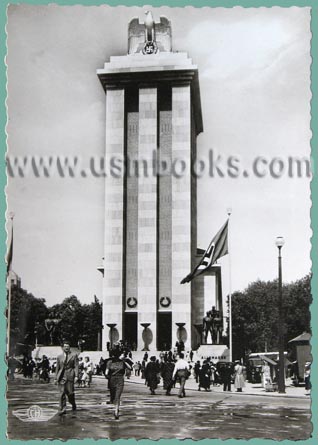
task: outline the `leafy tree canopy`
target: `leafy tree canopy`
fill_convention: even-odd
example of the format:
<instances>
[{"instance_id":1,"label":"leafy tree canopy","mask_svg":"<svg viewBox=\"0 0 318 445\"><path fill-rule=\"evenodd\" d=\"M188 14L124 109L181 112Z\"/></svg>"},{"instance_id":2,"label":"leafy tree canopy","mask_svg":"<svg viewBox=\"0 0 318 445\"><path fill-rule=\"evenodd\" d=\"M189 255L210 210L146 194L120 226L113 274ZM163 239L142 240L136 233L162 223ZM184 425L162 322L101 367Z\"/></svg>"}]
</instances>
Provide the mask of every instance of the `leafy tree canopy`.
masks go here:
<instances>
[{"instance_id":1,"label":"leafy tree canopy","mask_svg":"<svg viewBox=\"0 0 318 445\"><path fill-rule=\"evenodd\" d=\"M280 322L278 311L278 280L266 282L259 280L249 285L243 292L234 292L232 295L232 323L233 357L236 359L246 356L251 352L278 351L278 326ZM292 283L283 285L284 338L286 351L288 347L288 341L305 331L310 333L310 304L312 300L310 282L311 276L307 276Z\"/></svg>"},{"instance_id":2,"label":"leafy tree canopy","mask_svg":"<svg viewBox=\"0 0 318 445\"><path fill-rule=\"evenodd\" d=\"M25 345L25 349L34 347L36 343L46 345L58 345L62 343L63 339L67 339L71 342L72 346L78 346L78 341L83 339L85 350L96 350L98 346L98 337L100 333L102 325L102 306L98 299L94 296L94 302L82 305L76 296L72 295L64 299L61 304L56 304L51 307L47 307L44 299L35 297L23 289L13 285L11 292L11 325L10 329L11 341L11 352L19 350ZM55 320L53 330L51 320Z\"/></svg>"}]
</instances>

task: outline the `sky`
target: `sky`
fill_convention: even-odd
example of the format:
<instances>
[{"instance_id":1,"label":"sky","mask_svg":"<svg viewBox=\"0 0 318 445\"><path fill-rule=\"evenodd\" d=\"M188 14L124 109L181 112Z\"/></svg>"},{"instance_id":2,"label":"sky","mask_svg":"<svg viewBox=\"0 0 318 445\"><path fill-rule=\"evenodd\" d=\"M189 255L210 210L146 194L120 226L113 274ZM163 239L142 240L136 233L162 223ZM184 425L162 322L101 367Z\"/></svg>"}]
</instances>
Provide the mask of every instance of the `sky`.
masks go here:
<instances>
[{"instance_id":1,"label":"sky","mask_svg":"<svg viewBox=\"0 0 318 445\"><path fill-rule=\"evenodd\" d=\"M8 9L7 40L8 90L8 153L15 156L39 155L92 156L103 156L105 148L105 94L95 73L114 55L125 55L127 51L127 26L132 17L144 18L144 11L150 8L156 20L163 14L171 20L173 51L186 52L198 66L204 131L197 139L199 157L206 160L210 150L224 162L231 156L239 158L242 166L251 172L252 161L261 155L269 161L279 157L286 167L289 157L310 157L310 98L310 8L208 8L198 8L79 6L58 6L10 5ZM22 278L22 287L53 305L74 294L85 304L102 297L102 275L96 270L103 257L104 183L103 178L36 178L32 176L22 178L9 178L7 189L8 212L14 212L14 246L13 269ZM266 176L261 178L251 174L234 178L205 175L198 179L198 247L205 248L227 218L227 209L232 208L230 223L230 255L222 259L224 293L243 289L256 280L271 280L277 278L277 259L276 236L284 236L283 259L283 282L292 282L308 274L311 268L310 251L310 178L282 176L276 179L267 171Z\"/></svg>"}]
</instances>

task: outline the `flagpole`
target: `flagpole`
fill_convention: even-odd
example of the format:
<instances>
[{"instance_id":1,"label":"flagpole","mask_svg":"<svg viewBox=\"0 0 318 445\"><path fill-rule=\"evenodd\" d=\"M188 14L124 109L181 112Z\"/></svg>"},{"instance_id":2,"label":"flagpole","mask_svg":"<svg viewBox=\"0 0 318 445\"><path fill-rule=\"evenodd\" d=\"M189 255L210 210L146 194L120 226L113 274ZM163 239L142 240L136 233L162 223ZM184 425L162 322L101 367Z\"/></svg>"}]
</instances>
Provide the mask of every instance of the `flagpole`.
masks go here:
<instances>
[{"instance_id":1,"label":"flagpole","mask_svg":"<svg viewBox=\"0 0 318 445\"><path fill-rule=\"evenodd\" d=\"M228 219L228 259L229 281L229 321L228 325L229 331L229 361L232 362L232 330L232 300L231 302L232 294L232 290L231 263L231 249L230 240L231 242L230 235L230 218L232 211L231 207L227 209Z\"/></svg>"},{"instance_id":2,"label":"flagpole","mask_svg":"<svg viewBox=\"0 0 318 445\"><path fill-rule=\"evenodd\" d=\"M7 278L8 299L7 320L7 358L9 358L10 352L11 341L11 337L10 333L11 331L11 286L12 288L10 272L11 270L11 264L9 265L8 263ZM13 241L12 239L13 235L13 222L14 214L12 213L10 214L11 224L11 238L9 248L10 250L10 246Z\"/></svg>"}]
</instances>

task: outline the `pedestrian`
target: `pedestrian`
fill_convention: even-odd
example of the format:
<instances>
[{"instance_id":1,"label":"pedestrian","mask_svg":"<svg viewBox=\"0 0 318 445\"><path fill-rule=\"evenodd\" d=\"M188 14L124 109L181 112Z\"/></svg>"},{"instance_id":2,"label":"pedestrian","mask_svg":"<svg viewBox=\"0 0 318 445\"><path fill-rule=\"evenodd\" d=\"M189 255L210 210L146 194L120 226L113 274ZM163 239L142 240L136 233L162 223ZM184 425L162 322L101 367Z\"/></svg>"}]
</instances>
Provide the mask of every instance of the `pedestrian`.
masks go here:
<instances>
[{"instance_id":1,"label":"pedestrian","mask_svg":"<svg viewBox=\"0 0 318 445\"><path fill-rule=\"evenodd\" d=\"M194 374L196 383L200 382L199 381L199 377L201 366L199 359L195 364L194 367Z\"/></svg>"},{"instance_id":2,"label":"pedestrian","mask_svg":"<svg viewBox=\"0 0 318 445\"><path fill-rule=\"evenodd\" d=\"M200 392L201 388L205 389L205 391L210 391L210 387L211 381L210 382L211 376L211 372L209 364L207 361L208 360L204 360L202 367L200 370L199 377L199 385L198 389Z\"/></svg>"},{"instance_id":3,"label":"pedestrian","mask_svg":"<svg viewBox=\"0 0 318 445\"><path fill-rule=\"evenodd\" d=\"M215 386L216 384L216 368L213 363L210 364L211 376L211 382L212 386Z\"/></svg>"},{"instance_id":4,"label":"pedestrian","mask_svg":"<svg viewBox=\"0 0 318 445\"><path fill-rule=\"evenodd\" d=\"M163 379L163 387L166 391L166 395L169 396L171 395L171 390L173 386L174 381L173 378L173 373L175 365L170 357L167 356L165 361L163 362L161 371L161 375Z\"/></svg>"},{"instance_id":5,"label":"pedestrian","mask_svg":"<svg viewBox=\"0 0 318 445\"><path fill-rule=\"evenodd\" d=\"M235 361L234 372L235 370L234 386L237 390L237 392L242 392L242 389L245 385L244 377L243 372L244 372L244 368L240 363L240 361Z\"/></svg>"},{"instance_id":6,"label":"pedestrian","mask_svg":"<svg viewBox=\"0 0 318 445\"><path fill-rule=\"evenodd\" d=\"M42 360L39 365L40 371L39 378L43 380L47 383L49 383L50 379L50 364L48 359L44 354L42 357Z\"/></svg>"},{"instance_id":7,"label":"pedestrian","mask_svg":"<svg viewBox=\"0 0 318 445\"><path fill-rule=\"evenodd\" d=\"M306 362L305 365L304 371L305 389L307 392L307 394L309 394L311 389L310 375L311 373L311 362Z\"/></svg>"},{"instance_id":8,"label":"pedestrian","mask_svg":"<svg viewBox=\"0 0 318 445\"><path fill-rule=\"evenodd\" d=\"M15 372L17 363L16 359L12 356L9 356L7 363L8 369L8 379L12 381L15 380Z\"/></svg>"},{"instance_id":9,"label":"pedestrian","mask_svg":"<svg viewBox=\"0 0 318 445\"><path fill-rule=\"evenodd\" d=\"M184 360L184 356L183 352L179 352L179 358L175 365L173 373L173 379L177 378L178 379L180 383L180 387L178 397L181 398L186 396L185 391L185 384L186 380L189 376L189 368L188 363Z\"/></svg>"},{"instance_id":10,"label":"pedestrian","mask_svg":"<svg viewBox=\"0 0 318 445\"><path fill-rule=\"evenodd\" d=\"M127 379L130 379L134 363L128 352L124 352L124 353L120 358L124 360L129 366L126 367L125 371L125 375Z\"/></svg>"},{"instance_id":11,"label":"pedestrian","mask_svg":"<svg viewBox=\"0 0 318 445\"><path fill-rule=\"evenodd\" d=\"M28 378L29 376L29 361L30 359L27 355L25 358L24 356L23 363L23 374L25 378Z\"/></svg>"},{"instance_id":12,"label":"pedestrian","mask_svg":"<svg viewBox=\"0 0 318 445\"><path fill-rule=\"evenodd\" d=\"M119 346L115 346L110 352L110 358L107 362L105 376L108 380L108 385L110 392L110 401L114 406L114 415L115 419L119 419L119 413L120 399L123 391L124 385L124 379L125 371L130 365L124 359L123 355L121 359L121 351Z\"/></svg>"},{"instance_id":13,"label":"pedestrian","mask_svg":"<svg viewBox=\"0 0 318 445\"><path fill-rule=\"evenodd\" d=\"M148 354L149 353L145 352L143 357L143 361L147 362L148 360Z\"/></svg>"},{"instance_id":14,"label":"pedestrian","mask_svg":"<svg viewBox=\"0 0 318 445\"><path fill-rule=\"evenodd\" d=\"M146 379L145 375L146 363L144 359L141 364L141 378L145 380Z\"/></svg>"},{"instance_id":15,"label":"pedestrian","mask_svg":"<svg viewBox=\"0 0 318 445\"><path fill-rule=\"evenodd\" d=\"M155 395L155 389L157 388L159 381L160 383L160 378L159 371L160 373L160 368L155 356L151 356L150 359L149 363L146 365L145 374L146 381L151 393L151 395Z\"/></svg>"},{"instance_id":16,"label":"pedestrian","mask_svg":"<svg viewBox=\"0 0 318 445\"><path fill-rule=\"evenodd\" d=\"M78 387L84 387L85 385L85 381L86 375L84 369L84 365L83 358L81 357L79 357L78 362L78 369L79 367L78 377L77 381Z\"/></svg>"},{"instance_id":17,"label":"pedestrian","mask_svg":"<svg viewBox=\"0 0 318 445\"><path fill-rule=\"evenodd\" d=\"M139 361L135 363L135 376L140 376L141 366L141 362Z\"/></svg>"},{"instance_id":18,"label":"pedestrian","mask_svg":"<svg viewBox=\"0 0 318 445\"><path fill-rule=\"evenodd\" d=\"M223 384L223 391L227 391L231 392L232 371L232 367L231 363L226 363L221 369L221 376Z\"/></svg>"},{"instance_id":19,"label":"pedestrian","mask_svg":"<svg viewBox=\"0 0 318 445\"><path fill-rule=\"evenodd\" d=\"M92 383L93 369L93 364L88 356L87 355L84 359L83 367L84 369L84 374L82 378L82 379L84 383L84 387L90 387L91 381Z\"/></svg>"},{"instance_id":20,"label":"pedestrian","mask_svg":"<svg viewBox=\"0 0 318 445\"><path fill-rule=\"evenodd\" d=\"M267 362L263 361L263 364L261 372L262 372L262 385L264 389L268 391L271 390L272 386L272 382L270 368Z\"/></svg>"},{"instance_id":21,"label":"pedestrian","mask_svg":"<svg viewBox=\"0 0 318 445\"><path fill-rule=\"evenodd\" d=\"M27 378L28 376L31 380L33 377L33 373L36 366L35 361L31 358L33 357L30 357L28 362L27 365Z\"/></svg>"},{"instance_id":22,"label":"pedestrian","mask_svg":"<svg viewBox=\"0 0 318 445\"><path fill-rule=\"evenodd\" d=\"M129 369L130 368L126 368L125 375L127 379L130 379L132 371L131 368Z\"/></svg>"},{"instance_id":23,"label":"pedestrian","mask_svg":"<svg viewBox=\"0 0 318 445\"><path fill-rule=\"evenodd\" d=\"M24 354L22 362L22 369L24 378L27 378L28 376L28 369L29 357L25 354Z\"/></svg>"},{"instance_id":24,"label":"pedestrian","mask_svg":"<svg viewBox=\"0 0 318 445\"><path fill-rule=\"evenodd\" d=\"M107 360L102 358L100 360L100 368L101 374L105 376L107 363Z\"/></svg>"},{"instance_id":25,"label":"pedestrian","mask_svg":"<svg viewBox=\"0 0 318 445\"><path fill-rule=\"evenodd\" d=\"M57 363L56 368L55 381L58 386L59 392L59 415L63 415L66 414L66 395L68 398L69 402L72 406L72 411L75 412L77 408L76 408L74 388L74 384L77 380L79 371L78 366L78 358L77 354L72 352L71 350L69 341L64 340L62 348L64 352L57 357Z\"/></svg>"},{"instance_id":26,"label":"pedestrian","mask_svg":"<svg viewBox=\"0 0 318 445\"><path fill-rule=\"evenodd\" d=\"M189 355L191 363L192 361L193 363L193 358L194 354L192 350L190 350L190 354Z\"/></svg>"}]
</instances>

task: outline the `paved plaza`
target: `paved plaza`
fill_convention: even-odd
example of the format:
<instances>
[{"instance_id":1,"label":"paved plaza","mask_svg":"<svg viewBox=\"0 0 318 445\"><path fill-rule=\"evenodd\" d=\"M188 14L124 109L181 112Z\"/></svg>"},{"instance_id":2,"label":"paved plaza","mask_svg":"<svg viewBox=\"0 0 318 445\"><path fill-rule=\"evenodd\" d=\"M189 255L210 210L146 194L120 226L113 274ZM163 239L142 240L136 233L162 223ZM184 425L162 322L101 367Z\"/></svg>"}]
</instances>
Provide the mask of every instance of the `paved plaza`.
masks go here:
<instances>
[{"instance_id":1,"label":"paved plaza","mask_svg":"<svg viewBox=\"0 0 318 445\"><path fill-rule=\"evenodd\" d=\"M14 415L13 411L26 410L33 405L58 411L57 387L52 383L48 384L33 380L26 380L18 375L16 380L8 384L8 435L10 439L28 440L33 439L62 439L107 438L114 440L121 438L152 439L185 438L200 439L209 438L232 439L267 438L279 440L287 439L291 440L308 439L312 429L310 417L310 397L305 395L304 388L287 388L285 396L275 393L265 393L259 385L247 385L243 393L223 392L221 387L213 387L211 392L198 391L193 377L188 381L186 398L180 400L177 396L178 391L175 387L172 396L166 397L161 385L152 397L140 377L131 377L125 384L119 421L114 419L112 405L108 404L109 394L105 377L94 377L91 388L79 388L76 392L78 411L73 415L69 408L66 416L59 417L56 413L50 420L43 422L24 422Z\"/></svg>"}]
</instances>

